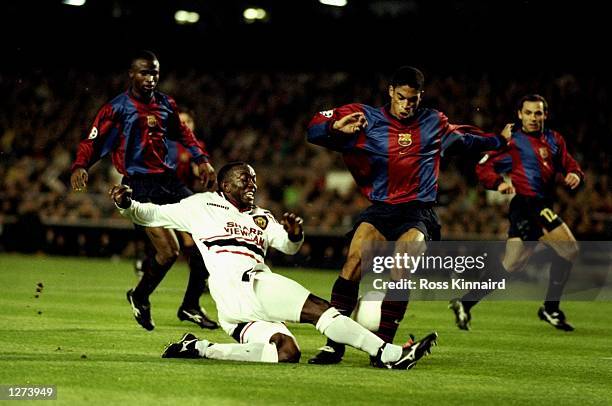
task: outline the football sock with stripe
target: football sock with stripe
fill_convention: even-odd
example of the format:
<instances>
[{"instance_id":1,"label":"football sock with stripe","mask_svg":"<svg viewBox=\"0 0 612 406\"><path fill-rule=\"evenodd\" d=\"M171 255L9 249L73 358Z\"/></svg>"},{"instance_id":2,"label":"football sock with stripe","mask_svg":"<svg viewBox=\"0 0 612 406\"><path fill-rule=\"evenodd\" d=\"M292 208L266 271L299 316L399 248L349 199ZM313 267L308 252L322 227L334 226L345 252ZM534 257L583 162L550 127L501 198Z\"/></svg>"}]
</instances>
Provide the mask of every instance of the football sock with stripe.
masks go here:
<instances>
[{"instance_id":1,"label":"football sock with stripe","mask_svg":"<svg viewBox=\"0 0 612 406\"><path fill-rule=\"evenodd\" d=\"M378 330L375 334L386 342L392 343L400 323L404 316L408 305L409 295L409 290L388 290L381 305L381 317Z\"/></svg>"}]
</instances>

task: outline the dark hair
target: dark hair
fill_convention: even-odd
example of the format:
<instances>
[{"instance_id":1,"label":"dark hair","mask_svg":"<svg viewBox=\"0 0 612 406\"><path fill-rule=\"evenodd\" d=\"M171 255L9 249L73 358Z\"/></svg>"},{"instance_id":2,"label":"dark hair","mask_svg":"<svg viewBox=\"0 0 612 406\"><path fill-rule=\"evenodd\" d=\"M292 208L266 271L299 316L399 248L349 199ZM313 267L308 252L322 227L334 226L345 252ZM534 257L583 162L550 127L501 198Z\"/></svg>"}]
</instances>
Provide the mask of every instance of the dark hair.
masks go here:
<instances>
[{"instance_id":1,"label":"dark hair","mask_svg":"<svg viewBox=\"0 0 612 406\"><path fill-rule=\"evenodd\" d=\"M395 71L391 78L390 83L391 86L395 87L407 85L419 91L423 90L424 84L424 76L422 72L418 69L414 67L410 66L402 66Z\"/></svg>"},{"instance_id":2,"label":"dark hair","mask_svg":"<svg viewBox=\"0 0 612 406\"><path fill-rule=\"evenodd\" d=\"M544 112L548 114L548 104L545 98L542 96L538 94L529 94L524 96L520 99L520 100L517 106L517 111L521 111L525 102L542 102L544 107Z\"/></svg>"},{"instance_id":3,"label":"dark hair","mask_svg":"<svg viewBox=\"0 0 612 406\"><path fill-rule=\"evenodd\" d=\"M157 61L158 60L157 56L151 51L147 50L139 50L132 55L130 62L130 67L134 66L133 65L136 60Z\"/></svg>"},{"instance_id":4,"label":"dark hair","mask_svg":"<svg viewBox=\"0 0 612 406\"><path fill-rule=\"evenodd\" d=\"M221 185L224 180L233 172L234 168L235 168L248 165L246 162L242 161L236 161L225 164L219 171L217 175L217 180L219 189L221 189Z\"/></svg>"}]
</instances>

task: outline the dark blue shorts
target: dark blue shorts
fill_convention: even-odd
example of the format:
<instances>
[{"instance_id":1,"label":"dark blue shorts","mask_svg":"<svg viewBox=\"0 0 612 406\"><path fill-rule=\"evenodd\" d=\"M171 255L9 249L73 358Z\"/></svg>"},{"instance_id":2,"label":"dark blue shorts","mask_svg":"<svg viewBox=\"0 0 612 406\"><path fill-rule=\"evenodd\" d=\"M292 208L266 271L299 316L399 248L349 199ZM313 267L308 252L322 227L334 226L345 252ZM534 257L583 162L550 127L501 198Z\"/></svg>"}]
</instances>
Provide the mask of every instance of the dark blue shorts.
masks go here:
<instances>
[{"instance_id":1,"label":"dark blue shorts","mask_svg":"<svg viewBox=\"0 0 612 406\"><path fill-rule=\"evenodd\" d=\"M510 226L508 234L509 238L519 237L524 241L536 241L544 235L543 229L550 231L562 224L563 220L552 210L552 200L516 195L512 200L510 204L509 213Z\"/></svg>"},{"instance_id":2,"label":"dark blue shorts","mask_svg":"<svg viewBox=\"0 0 612 406\"><path fill-rule=\"evenodd\" d=\"M346 235L351 239L359 225L364 222L371 224L389 241L397 241L401 235L410 229L415 228L422 232L425 236L426 240L432 240L436 241L440 240L440 225L438 217L433 208L433 203L413 202L395 204L391 204L376 202L361 213L358 218L351 232Z\"/></svg>"},{"instance_id":3,"label":"dark blue shorts","mask_svg":"<svg viewBox=\"0 0 612 406\"><path fill-rule=\"evenodd\" d=\"M133 190L132 197L136 201L145 203L149 202L162 205L167 204L176 203L185 198L193 195L193 192L189 189L173 174L154 174L150 175L135 175L123 178L122 183L129 186Z\"/></svg>"}]
</instances>

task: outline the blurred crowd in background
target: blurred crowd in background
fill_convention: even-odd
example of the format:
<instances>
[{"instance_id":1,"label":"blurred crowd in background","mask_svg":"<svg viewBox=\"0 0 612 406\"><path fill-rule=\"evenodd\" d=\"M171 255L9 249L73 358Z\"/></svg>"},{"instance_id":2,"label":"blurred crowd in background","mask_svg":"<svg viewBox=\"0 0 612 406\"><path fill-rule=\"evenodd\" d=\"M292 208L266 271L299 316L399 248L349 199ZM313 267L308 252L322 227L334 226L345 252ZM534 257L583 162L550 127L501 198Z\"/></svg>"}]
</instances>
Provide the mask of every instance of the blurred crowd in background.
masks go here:
<instances>
[{"instance_id":1,"label":"blurred crowd in background","mask_svg":"<svg viewBox=\"0 0 612 406\"><path fill-rule=\"evenodd\" d=\"M230 72L164 71L163 59L160 90L173 96L181 107L195 112L196 135L205 141L216 169L229 161L242 160L252 163L258 174L258 205L271 209L278 217L287 209L303 215L309 235L340 236L349 230L357 214L370 203L358 193L343 165L340 155L309 144L305 140L307 123L316 112L352 102L381 105L388 101L386 76L380 73L310 72ZM106 74L70 71L29 73L26 78L16 74L0 76L0 222L5 238L7 225L18 224L25 239L61 253L62 233L46 226L88 225L96 228L131 227L115 210L107 195L108 188L121 179L107 158L92 168L87 193L74 193L69 188L70 167L78 144L102 104L126 89L127 77L125 72ZM610 157L612 133L612 102L608 80L583 74L546 74L518 77L488 73L450 75L425 70L426 82L423 105L443 111L453 123L474 124L486 130L500 132L506 122L514 121L517 100L526 93L539 93L548 99L550 110L548 125L564 134L570 151L586 172L586 181L577 191L570 191L559 185L555 209L581 240L610 239L612 219L612 185L610 179ZM455 156L443 161L440 181L438 213L441 218L443 239L505 239L508 226L506 218L508 200L493 192L487 192L476 182L474 168L479 156ZM104 243L111 244L109 234L101 233L97 253L103 252ZM40 236L31 235L37 224L43 232ZM4 237L1 244L6 250L12 247Z\"/></svg>"}]
</instances>

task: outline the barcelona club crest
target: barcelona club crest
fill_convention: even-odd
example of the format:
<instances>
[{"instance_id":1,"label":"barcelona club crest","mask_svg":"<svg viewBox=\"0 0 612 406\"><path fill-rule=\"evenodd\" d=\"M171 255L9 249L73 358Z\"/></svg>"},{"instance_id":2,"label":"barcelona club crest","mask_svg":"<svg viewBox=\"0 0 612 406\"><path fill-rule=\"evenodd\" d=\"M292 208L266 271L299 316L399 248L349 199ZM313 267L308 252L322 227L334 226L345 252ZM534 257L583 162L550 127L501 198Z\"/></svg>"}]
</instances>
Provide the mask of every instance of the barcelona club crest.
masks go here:
<instances>
[{"instance_id":1,"label":"barcelona club crest","mask_svg":"<svg viewBox=\"0 0 612 406\"><path fill-rule=\"evenodd\" d=\"M267 226L269 221L267 217L263 215L253 216L254 223L263 230L265 230Z\"/></svg>"},{"instance_id":2,"label":"barcelona club crest","mask_svg":"<svg viewBox=\"0 0 612 406\"><path fill-rule=\"evenodd\" d=\"M540 148L539 149L539 153L542 159L547 159L548 157L548 152L547 148L543 147L542 147Z\"/></svg>"},{"instance_id":3,"label":"barcelona club crest","mask_svg":"<svg viewBox=\"0 0 612 406\"><path fill-rule=\"evenodd\" d=\"M403 147L407 147L411 145L412 143L412 134L408 133L401 133L399 134L398 135L398 144Z\"/></svg>"},{"instance_id":4,"label":"barcelona club crest","mask_svg":"<svg viewBox=\"0 0 612 406\"><path fill-rule=\"evenodd\" d=\"M147 123L148 127L154 127L157 125L157 121L155 116L153 115L147 115Z\"/></svg>"}]
</instances>

